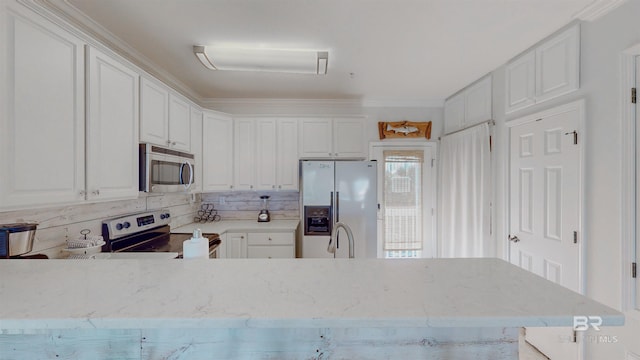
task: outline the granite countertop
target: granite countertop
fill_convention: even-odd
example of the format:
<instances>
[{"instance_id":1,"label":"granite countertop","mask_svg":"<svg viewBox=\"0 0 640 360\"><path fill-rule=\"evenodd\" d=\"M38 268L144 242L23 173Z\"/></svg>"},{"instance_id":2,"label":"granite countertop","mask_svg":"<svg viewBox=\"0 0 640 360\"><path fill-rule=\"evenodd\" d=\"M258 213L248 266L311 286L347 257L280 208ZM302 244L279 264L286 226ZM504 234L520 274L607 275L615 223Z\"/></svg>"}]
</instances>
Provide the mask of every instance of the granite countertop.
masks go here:
<instances>
[{"instance_id":1,"label":"granite countertop","mask_svg":"<svg viewBox=\"0 0 640 360\"><path fill-rule=\"evenodd\" d=\"M574 315L602 316L603 326L624 324L624 316L619 312L498 259L419 259L407 260L359 259L220 259L213 260L104 260L82 261L58 260L0 260L0 331L25 331L30 329L129 328L284 328L423 327L483 327L572 326Z\"/></svg>"},{"instance_id":2,"label":"granite countertop","mask_svg":"<svg viewBox=\"0 0 640 360\"><path fill-rule=\"evenodd\" d=\"M198 228L202 230L203 233L215 233L222 234L226 232L292 232L296 230L300 221L296 219L297 220L272 220L269 222L258 222L255 220L225 220L217 222L197 223L193 223L175 228L171 228L171 233L193 233L193 230Z\"/></svg>"}]
</instances>

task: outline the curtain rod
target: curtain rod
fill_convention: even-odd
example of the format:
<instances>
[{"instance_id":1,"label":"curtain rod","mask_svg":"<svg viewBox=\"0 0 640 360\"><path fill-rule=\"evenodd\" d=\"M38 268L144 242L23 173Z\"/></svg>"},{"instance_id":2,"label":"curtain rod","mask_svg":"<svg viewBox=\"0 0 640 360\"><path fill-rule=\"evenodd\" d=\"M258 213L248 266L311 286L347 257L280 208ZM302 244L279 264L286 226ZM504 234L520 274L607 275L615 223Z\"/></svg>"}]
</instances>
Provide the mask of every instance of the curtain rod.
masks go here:
<instances>
[{"instance_id":1,"label":"curtain rod","mask_svg":"<svg viewBox=\"0 0 640 360\"><path fill-rule=\"evenodd\" d=\"M444 135L444 136L448 136L465 130L487 123L490 125L495 125L495 120L491 119L492 120L487 120L477 124L461 129L458 130ZM438 140L441 140L442 137L438 137Z\"/></svg>"}]
</instances>

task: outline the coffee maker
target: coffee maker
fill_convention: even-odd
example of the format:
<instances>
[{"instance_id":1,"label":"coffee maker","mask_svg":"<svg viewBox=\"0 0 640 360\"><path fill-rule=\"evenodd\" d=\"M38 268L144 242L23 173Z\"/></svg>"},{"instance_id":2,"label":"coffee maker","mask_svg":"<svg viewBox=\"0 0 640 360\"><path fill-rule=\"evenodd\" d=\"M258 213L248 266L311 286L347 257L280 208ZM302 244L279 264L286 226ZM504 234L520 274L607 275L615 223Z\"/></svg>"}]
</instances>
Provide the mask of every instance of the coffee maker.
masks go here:
<instances>
[{"instance_id":1,"label":"coffee maker","mask_svg":"<svg viewBox=\"0 0 640 360\"><path fill-rule=\"evenodd\" d=\"M37 224L33 223L17 223L13 224L0 225L0 259L16 259L35 258L44 259L49 258L45 255L40 254L32 255L23 255L32 251Z\"/></svg>"}]
</instances>

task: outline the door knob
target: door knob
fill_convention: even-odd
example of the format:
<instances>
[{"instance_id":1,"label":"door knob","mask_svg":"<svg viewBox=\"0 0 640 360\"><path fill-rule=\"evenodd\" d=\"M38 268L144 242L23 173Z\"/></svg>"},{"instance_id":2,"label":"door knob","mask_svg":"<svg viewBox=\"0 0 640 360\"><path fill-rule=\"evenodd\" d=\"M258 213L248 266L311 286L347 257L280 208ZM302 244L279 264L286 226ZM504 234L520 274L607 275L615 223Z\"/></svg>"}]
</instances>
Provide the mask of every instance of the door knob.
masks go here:
<instances>
[{"instance_id":1,"label":"door knob","mask_svg":"<svg viewBox=\"0 0 640 360\"><path fill-rule=\"evenodd\" d=\"M516 236L509 236L509 240L515 243L519 242L521 240Z\"/></svg>"}]
</instances>

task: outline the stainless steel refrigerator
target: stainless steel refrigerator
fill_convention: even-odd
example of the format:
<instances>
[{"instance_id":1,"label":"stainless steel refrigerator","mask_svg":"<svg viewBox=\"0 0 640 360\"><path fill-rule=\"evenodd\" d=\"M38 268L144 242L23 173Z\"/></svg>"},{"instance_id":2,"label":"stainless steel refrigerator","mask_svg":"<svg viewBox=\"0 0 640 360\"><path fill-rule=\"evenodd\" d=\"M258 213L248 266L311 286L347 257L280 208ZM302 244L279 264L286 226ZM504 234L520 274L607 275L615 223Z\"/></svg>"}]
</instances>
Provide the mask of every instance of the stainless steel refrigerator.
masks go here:
<instances>
[{"instance_id":1,"label":"stainless steel refrigerator","mask_svg":"<svg viewBox=\"0 0 640 360\"><path fill-rule=\"evenodd\" d=\"M354 252L355 258L375 258L377 254L377 198L376 161L344 161L300 160L302 193L301 200L301 253L302 258L347 258L349 253L348 242L346 232L341 229L338 234L335 253L331 253L327 250L331 233L336 222L342 222L350 227L354 236Z\"/></svg>"}]
</instances>

